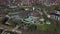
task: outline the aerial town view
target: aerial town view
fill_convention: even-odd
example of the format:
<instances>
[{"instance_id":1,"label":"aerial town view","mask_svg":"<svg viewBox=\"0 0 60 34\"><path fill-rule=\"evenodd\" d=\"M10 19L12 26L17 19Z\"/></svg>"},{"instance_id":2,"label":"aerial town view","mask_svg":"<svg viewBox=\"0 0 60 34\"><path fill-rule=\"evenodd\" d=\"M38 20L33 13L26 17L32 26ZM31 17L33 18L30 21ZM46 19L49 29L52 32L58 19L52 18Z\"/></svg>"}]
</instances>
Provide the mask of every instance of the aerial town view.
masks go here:
<instances>
[{"instance_id":1,"label":"aerial town view","mask_svg":"<svg viewBox=\"0 0 60 34\"><path fill-rule=\"evenodd\" d=\"M0 34L60 34L60 0L0 0Z\"/></svg>"}]
</instances>

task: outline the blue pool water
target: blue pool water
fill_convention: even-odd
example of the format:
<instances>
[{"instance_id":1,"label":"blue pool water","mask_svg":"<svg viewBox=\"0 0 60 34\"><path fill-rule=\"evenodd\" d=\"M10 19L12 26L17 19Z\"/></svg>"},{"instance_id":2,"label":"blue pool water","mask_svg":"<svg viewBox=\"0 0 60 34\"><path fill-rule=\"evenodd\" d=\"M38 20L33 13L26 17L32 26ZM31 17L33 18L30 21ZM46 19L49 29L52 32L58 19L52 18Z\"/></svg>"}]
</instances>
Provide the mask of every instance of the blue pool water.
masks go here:
<instances>
[{"instance_id":1,"label":"blue pool water","mask_svg":"<svg viewBox=\"0 0 60 34\"><path fill-rule=\"evenodd\" d=\"M31 21L32 19L33 18L29 17L24 20L26 21Z\"/></svg>"}]
</instances>

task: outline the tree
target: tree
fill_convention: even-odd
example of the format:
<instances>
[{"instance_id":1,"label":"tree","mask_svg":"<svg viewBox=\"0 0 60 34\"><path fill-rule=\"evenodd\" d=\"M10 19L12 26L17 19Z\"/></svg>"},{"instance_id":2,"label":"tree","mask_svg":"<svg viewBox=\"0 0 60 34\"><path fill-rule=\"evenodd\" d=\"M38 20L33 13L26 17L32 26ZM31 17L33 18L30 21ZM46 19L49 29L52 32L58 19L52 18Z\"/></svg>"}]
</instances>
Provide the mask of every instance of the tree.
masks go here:
<instances>
[{"instance_id":1,"label":"tree","mask_svg":"<svg viewBox=\"0 0 60 34\"><path fill-rule=\"evenodd\" d=\"M37 27L35 24L33 24L29 26L29 30L34 31L38 28Z\"/></svg>"},{"instance_id":2,"label":"tree","mask_svg":"<svg viewBox=\"0 0 60 34\"><path fill-rule=\"evenodd\" d=\"M22 24L24 23L20 20L17 20L13 22L16 23L18 25Z\"/></svg>"},{"instance_id":3,"label":"tree","mask_svg":"<svg viewBox=\"0 0 60 34\"><path fill-rule=\"evenodd\" d=\"M60 7L58 6L55 5L51 6L45 8L48 10L56 10Z\"/></svg>"},{"instance_id":4,"label":"tree","mask_svg":"<svg viewBox=\"0 0 60 34\"><path fill-rule=\"evenodd\" d=\"M20 20L18 20L12 21L14 20L9 20L9 23L14 26L23 24L24 23Z\"/></svg>"}]
</instances>

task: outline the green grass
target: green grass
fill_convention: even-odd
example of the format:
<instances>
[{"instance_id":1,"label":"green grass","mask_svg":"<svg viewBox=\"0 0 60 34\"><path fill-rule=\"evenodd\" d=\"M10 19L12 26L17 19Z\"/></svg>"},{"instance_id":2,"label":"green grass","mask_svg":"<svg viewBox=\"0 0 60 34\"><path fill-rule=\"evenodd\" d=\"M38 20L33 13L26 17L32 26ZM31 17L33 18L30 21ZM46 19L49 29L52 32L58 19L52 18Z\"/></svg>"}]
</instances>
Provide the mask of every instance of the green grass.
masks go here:
<instances>
[{"instance_id":1,"label":"green grass","mask_svg":"<svg viewBox=\"0 0 60 34\"><path fill-rule=\"evenodd\" d=\"M39 24L41 25L37 25L38 29L44 31L53 31L55 27L55 26L51 24L42 24L44 25Z\"/></svg>"}]
</instances>

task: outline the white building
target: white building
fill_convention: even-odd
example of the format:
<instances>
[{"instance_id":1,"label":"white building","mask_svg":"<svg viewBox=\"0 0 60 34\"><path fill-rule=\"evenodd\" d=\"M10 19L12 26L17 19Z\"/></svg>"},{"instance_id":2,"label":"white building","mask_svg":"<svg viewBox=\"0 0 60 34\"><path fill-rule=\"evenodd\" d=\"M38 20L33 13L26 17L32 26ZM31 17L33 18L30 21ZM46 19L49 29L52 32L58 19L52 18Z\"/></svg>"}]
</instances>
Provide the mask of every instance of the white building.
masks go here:
<instances>
[{"instance_id":1,"label":"white building","mask_svg":"<svg viewBox=\"0 0 60 34\"><path fill-rule=\"evenodd\" d=\"M52 15L50 15L52 19L59 20L60 20L60 16Z\"/></svg>"}]
</instances>

